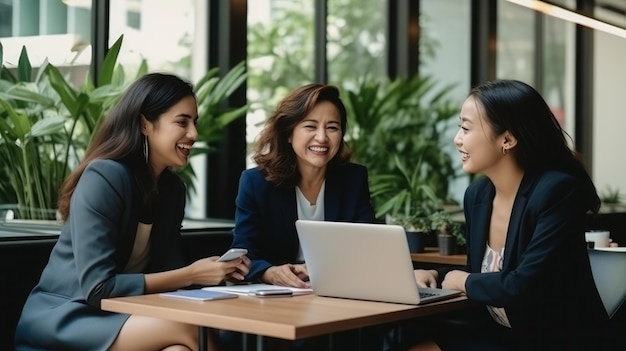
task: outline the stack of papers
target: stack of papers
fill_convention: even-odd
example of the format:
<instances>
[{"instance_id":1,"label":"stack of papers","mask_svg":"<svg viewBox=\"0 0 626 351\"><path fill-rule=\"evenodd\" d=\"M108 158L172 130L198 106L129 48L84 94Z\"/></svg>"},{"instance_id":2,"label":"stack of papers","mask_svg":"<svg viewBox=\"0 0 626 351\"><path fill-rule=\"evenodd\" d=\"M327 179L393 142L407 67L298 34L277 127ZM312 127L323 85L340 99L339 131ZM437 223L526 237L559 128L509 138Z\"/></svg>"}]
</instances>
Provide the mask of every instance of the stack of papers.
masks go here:
<instances>
[{"instance_id":1,"label":"stack of papers","mask_svg":"<svg viewBox=\"0 0 626 351\"><path fill-rule=\"evenodd\" d=\"M314 293L312 288L298 288L281 286L266 284L259 283L257 284L245 284L239 285L221 286L205 287L201 289L211 291L216 291L240 295L249 295L253 292L257 290L284 290L286 289L291 290L293 295L301 295Z\"/></svg>"}]
</instances>

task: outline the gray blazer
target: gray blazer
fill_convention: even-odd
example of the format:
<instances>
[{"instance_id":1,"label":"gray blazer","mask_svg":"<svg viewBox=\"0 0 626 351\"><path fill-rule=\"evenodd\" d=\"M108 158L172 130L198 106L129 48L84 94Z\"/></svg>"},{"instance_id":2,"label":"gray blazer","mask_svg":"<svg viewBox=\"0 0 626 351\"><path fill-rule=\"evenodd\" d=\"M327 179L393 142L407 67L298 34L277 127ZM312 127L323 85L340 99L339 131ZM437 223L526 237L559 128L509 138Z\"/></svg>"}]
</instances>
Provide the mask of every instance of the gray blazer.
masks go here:
<instances>
[{"instance_id":1,"label":"gray blazer","mask_svg":"<svg viewBox=\"0 0 626 351\"><path fill-rule=\"evenodd\" d=\"M138 188L132 172L126 165L112 160L94 160L84 171L71 198L70 213L38 284L31 292L24 306L16 331L16 350L107 350L115 339L129 315L106 312L100 309L100 303L103 298L138 295L145 293L144 274L123 274L133 247L139 219L139 210L134 195ZM158 183L159 195L154 208L154 218L150 242L150 261L145 273L179 268L185 265L180 234L180 228L184 213L185 189L179 178L170 171L164 171Z\"/></svg>"}]
</instances>

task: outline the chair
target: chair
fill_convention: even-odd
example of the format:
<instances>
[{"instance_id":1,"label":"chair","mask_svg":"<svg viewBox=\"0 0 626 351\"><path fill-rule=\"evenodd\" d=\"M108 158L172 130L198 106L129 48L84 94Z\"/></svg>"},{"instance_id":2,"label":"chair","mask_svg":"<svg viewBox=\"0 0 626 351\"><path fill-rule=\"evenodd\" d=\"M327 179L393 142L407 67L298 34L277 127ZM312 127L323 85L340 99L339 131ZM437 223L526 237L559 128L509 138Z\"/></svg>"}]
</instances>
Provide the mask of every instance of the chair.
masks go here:
<instances>
[{"instance_id":1,"label":"chair","mask_svg":"<svg viewBox=\"0 0 626 351\"><path fill-rule=\"evenodd\" d=\"M626 300L626 251L622 251L623 248L614 248L612 249L590 249L588 252L595 284L603 303L609 317L612 318Z\"/></svg>"}]
</instances>

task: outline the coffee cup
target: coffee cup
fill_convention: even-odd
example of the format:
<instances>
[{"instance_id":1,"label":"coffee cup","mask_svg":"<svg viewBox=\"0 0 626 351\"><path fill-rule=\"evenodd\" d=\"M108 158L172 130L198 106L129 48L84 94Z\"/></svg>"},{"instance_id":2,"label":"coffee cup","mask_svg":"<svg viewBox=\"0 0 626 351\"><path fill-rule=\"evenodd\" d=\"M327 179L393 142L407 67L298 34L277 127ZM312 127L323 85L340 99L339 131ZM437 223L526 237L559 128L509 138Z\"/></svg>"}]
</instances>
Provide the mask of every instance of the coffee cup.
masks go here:
<instances>
[{"instance_id":1,"label":"coffee cup","mask_svg":"<svg viewBox=\"0 0 626 351\"><path fill-rule=\"evenodd\" d=\"M610 232L606 230L590 230L585 232L585 238L588 243L593 242L593 248L600 248L609 247L610 243Z\"/></svg>"}]
</instances>

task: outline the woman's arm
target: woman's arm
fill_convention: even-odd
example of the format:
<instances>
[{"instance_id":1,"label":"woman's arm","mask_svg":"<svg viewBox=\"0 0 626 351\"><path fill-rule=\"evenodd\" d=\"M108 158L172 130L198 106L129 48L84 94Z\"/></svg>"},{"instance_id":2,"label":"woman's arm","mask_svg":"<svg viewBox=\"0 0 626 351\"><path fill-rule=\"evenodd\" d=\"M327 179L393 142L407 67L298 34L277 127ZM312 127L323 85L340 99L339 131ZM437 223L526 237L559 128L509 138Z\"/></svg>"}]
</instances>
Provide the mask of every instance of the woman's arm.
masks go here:
<instances>
[{"instance_id":1,"label":"woman's arm","mask_svg":"<svg viewBox=\"0 0 626 351\"><path fill-rule=\"evenodd\" d=\"M250 263L249 259L244 256L242 258L224 262L217 262L217 256L201 259L185 267L173 270L162 272L145 274L145 293L151 293L174 290L192 285L200 285L205 286L216 285L222 282L226 277L230 275L237 280L243 280L248 271L248 267Z\"/></svg>"}]
</instances>

